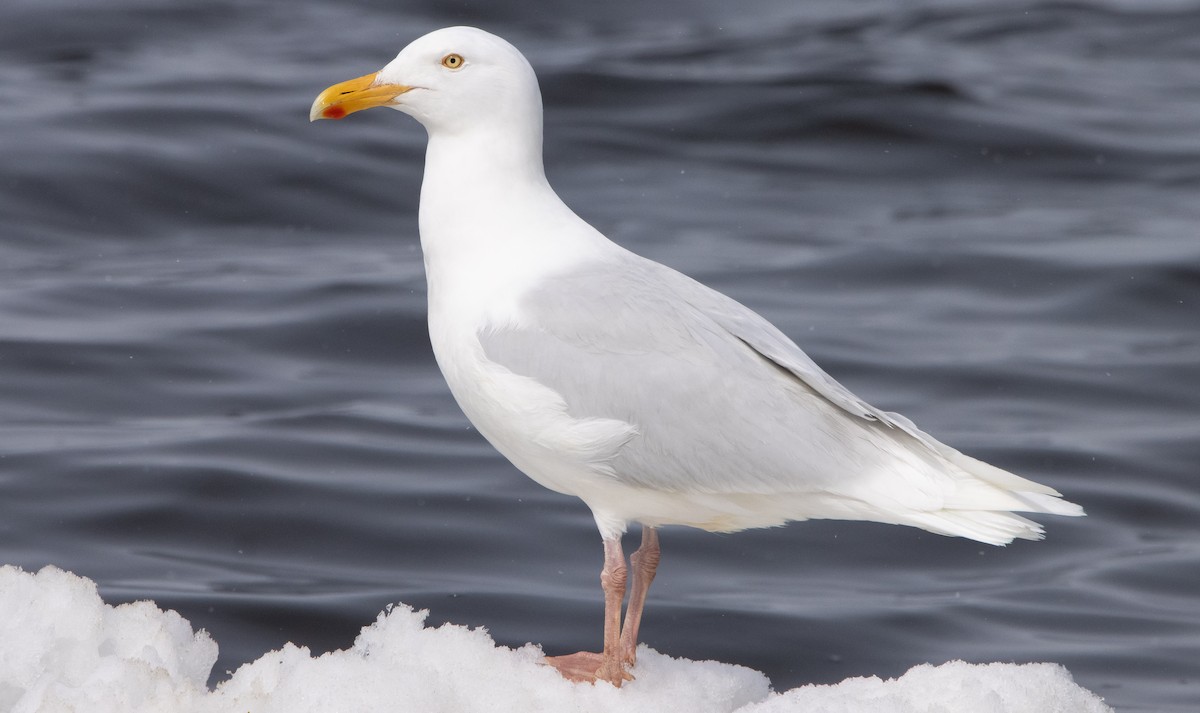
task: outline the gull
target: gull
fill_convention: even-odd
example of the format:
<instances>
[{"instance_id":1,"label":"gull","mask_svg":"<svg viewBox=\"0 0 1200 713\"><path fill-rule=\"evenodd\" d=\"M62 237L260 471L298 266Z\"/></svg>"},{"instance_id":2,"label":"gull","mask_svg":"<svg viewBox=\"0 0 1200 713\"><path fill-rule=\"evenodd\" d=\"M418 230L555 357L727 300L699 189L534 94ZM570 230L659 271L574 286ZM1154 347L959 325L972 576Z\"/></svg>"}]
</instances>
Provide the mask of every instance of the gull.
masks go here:
<instances>
[{"instance_id":1,"label":"gull","mask_svg":"<svg viewBox=\"0 0 1200 713\"><path fill-rule=\"evenodd\" d=\"M411 115L426 128L428 141L419 212L419 229L428 287L428 324L434 356L458 405L480 433L516 467L545 488L580 498L590 508L603 542L603 650L545 658L570 681L632 681L642 611L660 559L658 527L675 524L724 533L822 517L899 524L996 545L1043 536L1041 526L1013 512L1083 515L1053 489L966 456L918 429L908 418L868 405L826 373L782 332L746 306L681 274L620 247L575 214L555 193L544 174L542 100L535 72L521 53L505 40L474 27L450 27L417 38L379 71L329 87L314 100L309 119L338 119L370 107L387 106ZM620 540L632 522L642 527L641 545L626 564Z\"/></svg>"}]
</instances>

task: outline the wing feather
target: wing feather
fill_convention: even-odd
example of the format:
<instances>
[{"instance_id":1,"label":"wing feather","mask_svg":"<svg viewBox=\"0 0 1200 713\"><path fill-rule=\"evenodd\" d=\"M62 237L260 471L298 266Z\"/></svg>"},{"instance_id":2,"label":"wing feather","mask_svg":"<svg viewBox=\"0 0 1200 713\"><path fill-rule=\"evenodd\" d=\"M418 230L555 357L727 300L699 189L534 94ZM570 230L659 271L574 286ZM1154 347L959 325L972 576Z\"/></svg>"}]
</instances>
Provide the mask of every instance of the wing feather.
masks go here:
<instances>
[{"instance_id":1,"label":"wing feather","mask_svg":"<svg viewBox=\"0 0 1200 713\"><path fill-rule=\"evenodd\" d=\"M903 416L874 408L834 380L777 328L743 305L665 266L628 254L625 259L596 263L542 283L524 297L518 324L494 325L478 334L487 357L509 370L534 379L561 394L571 417L616 419L630 424L638 433L611 454L608 473L624 484L668 493L780 497L797 504L788 519L858 516L992 541L961 524L988 512L1022 511L1082 514L1078 506L1059 500L1055 490L970 458L924 433ZM1037 536L1027 521L1013 516L999 519L1018 536Z\"/></svg>"}]
</instances>

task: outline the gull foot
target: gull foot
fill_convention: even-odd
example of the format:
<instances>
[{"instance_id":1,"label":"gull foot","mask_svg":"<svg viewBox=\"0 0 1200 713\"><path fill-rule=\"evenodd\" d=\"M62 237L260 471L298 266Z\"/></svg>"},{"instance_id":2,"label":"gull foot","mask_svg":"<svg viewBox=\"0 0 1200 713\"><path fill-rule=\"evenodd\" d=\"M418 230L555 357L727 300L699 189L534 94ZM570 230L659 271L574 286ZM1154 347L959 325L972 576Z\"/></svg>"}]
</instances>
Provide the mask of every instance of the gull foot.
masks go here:
<instances>
[{"instance_id":1,"label":"gull foot","mask_svg":"<svg viewBox=\"0 0 1200 713\"><path fill-rule=\"evenodd\" d=\"M593 683L598 680L606 681L618 688L626 681L634 680L633 676L625 670L625 666L620 660L606 659L602 654L593 652L579 652L574 654L559 656L545 656L545 662L557 669L565 679L575 682L588 682Z\"/></svg>"}]
</instances>

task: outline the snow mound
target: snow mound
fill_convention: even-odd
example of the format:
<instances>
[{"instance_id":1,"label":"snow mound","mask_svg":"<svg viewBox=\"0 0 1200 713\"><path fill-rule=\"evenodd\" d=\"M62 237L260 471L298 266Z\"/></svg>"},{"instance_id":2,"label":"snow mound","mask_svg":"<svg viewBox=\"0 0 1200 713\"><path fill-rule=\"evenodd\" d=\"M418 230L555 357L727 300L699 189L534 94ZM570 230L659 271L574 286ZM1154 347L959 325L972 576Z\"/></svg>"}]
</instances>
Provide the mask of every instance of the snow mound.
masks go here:
<instances>
[{"instance_id":1,"label":"snow mound","mask_svg":"<svg viewBox=\"0 0 1200 713\"><path fill-rule=\"evenodd\" d=\"M210 691L205 683L217 656L217 643L177 614L145 601L113 607L103 603L93 582L50 566L33 575L10 566L0 568L0 710L15 713L234 713L302 713L410 711L452 713L487 710L521 712L788 713L800 711L894 713L1102 713L1112 711L1098 697L1075 684L1067 670L1055 664L918 665L899 679L855 678L830 686L805 686L780 694L771 692L767 678L757 671L729 664L674 659L644 647L639 652L637 679L619 690L607 685L572 684L541 663L541 649L530 644L515 650L497 646L485 631L454 625L426 628L425 614L402 605L391 608L362 630L351 649L313 656L307 648L289 644L239 668L231 678Z\"/></svg>"}]
</instances>

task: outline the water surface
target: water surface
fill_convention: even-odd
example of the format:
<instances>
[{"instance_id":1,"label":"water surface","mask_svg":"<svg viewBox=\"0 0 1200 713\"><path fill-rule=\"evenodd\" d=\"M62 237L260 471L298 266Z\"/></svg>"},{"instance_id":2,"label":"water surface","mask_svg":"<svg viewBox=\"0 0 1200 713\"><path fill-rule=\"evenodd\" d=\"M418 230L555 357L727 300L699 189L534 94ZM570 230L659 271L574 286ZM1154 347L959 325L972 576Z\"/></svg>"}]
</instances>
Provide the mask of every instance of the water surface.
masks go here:
<instances>
[{"instance_id":1,"label":"water surface","mask_svg":"<svg viewBox=\"0 0 1200 713\"><path fill-rule=\"evenodd\" d=\"M35 568L50 562L97 580L109 601L152 598L212 632L222 646L217 676L289 640L322 650L343 646L390 601L431 608L433 619L487 627L501 643L541 642L551 653L596 646L600 634L599 538L583 504L543 490L514 470L472 430L449 396L429 352L415 215L425 134L408 118L385 110L309 125L308 104L326 85L376 69L412 38L443 24L472 23L508 37L531 57L545 93L548 175L567 201L614 240L729 293L769 317L848 387L965 451L1059 489L1090 512L1085 520L1045 517L1048 540L1000 549L908 529L863 523L815 522L729 536L667 529L662 570L652 592L643 639L671 655L739 662L766 671L779 689L859 675L895 676L922 661L1057 661L1121 711L1187 711L1200 699L1200 488L1200 82L1200 6L1194 3L770 2L753 5L612 2L569 10L530 2L462 4L211 2L122 1L103 6L55 0L6 4L0 15L0 443L0 562Z\"/></svg>"}]
</instances>

